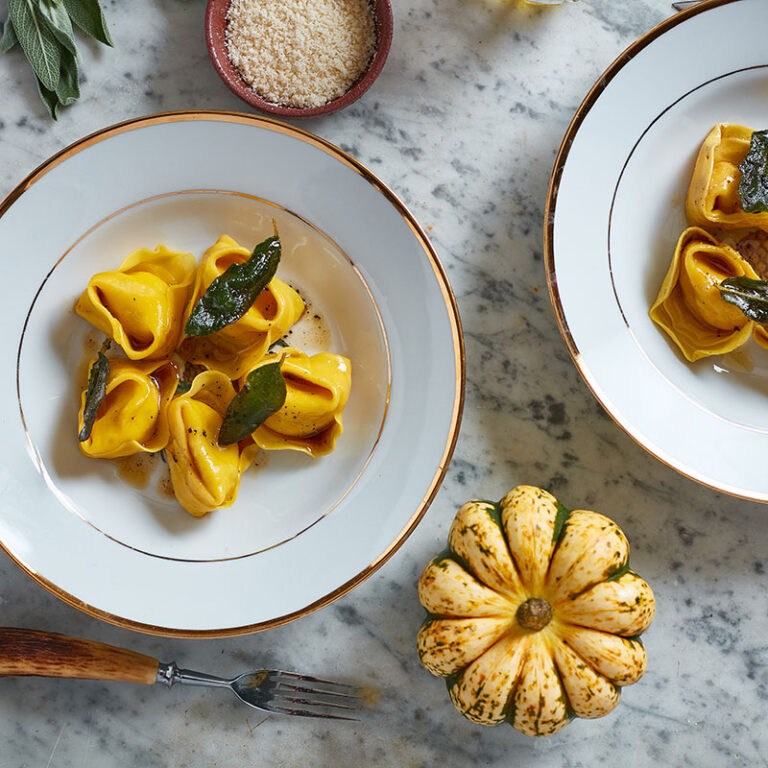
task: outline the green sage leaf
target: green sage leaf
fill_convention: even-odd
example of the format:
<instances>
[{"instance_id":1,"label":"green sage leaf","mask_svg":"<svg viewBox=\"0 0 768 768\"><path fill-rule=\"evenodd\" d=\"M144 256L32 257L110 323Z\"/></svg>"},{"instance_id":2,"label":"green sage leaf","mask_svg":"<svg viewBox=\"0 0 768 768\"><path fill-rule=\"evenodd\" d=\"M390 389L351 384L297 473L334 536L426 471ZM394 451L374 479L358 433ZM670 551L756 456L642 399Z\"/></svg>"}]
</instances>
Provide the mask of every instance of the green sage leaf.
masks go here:
<instances>
[{"instance_id":1,"label":"green sage leaf","mask_svg":"<svg viewBox=\"0 0 768 768\"><path fill-rule=\"evenodd\" d=\"M56 95L59 101L63 106L67 106L75 102L80 97L79 78L79 71L77 61L75 56L67 50L62 50L62 66L60 79L56 89Z\"/></svg>"},{"instance_id":2,"label":"green sage leaf","mask_svg":"<svg viewBox=\"0 0 768 768\"><path fill-rule=\"evenodd\" d=\"M18 42L18 40L12 23L9 17L4 24L2 38L0 38L0 52L4 53L12 49Z\"/></svg>"},{"instance_id":3,"label":"green sage leaf","mask_svg":"<svg viewBox=\"0 0 768 768\"><path fill-rule=\"evenodd\" d=\"M73 27L70 17L65 8L62 0L39 0L37 8L41 17L61 46L74 56L77 56L77 50Z\"/></svg>"},{"instance_id":4,"label":"green sage leaf","mask_svg":"<svg viewBox=\"0 0 768 768\"><path fill-rule=\"evenodd\" d=\"M82 30L106 45L115 46L109 32L103 12L98 0L63 0L64 5L73 22Z\"/></svg>"},{"instance_id":5,"label":"green sage leaf","mask_svg":"<svg viewBox=\"0 0 768 768\"><path fill-rule=\"evenodd\" d=\"M48 27L42 20L36 5L32 0L9 0L8 6L11 21L20 44L33 69L44 87L54 92L59 81L61 62L61 46Z\"/></svg>"},{"instance_id":6,"label":"green sage leaf","mask_svg":"<svg viewBox=\"0 0 768 768\"><path fill-rule=\"evenodd\" d=\"M40 97L43 103L46 107L52 119L58 120L60 107L59 99L55 91L48 90L40 81L36 76L36 81Z\"/></svg>"},{"instance_id":7,"label":"green sage leaf","mask_svg":"<svg viewBox=\"0 0 768 768\"><path fill-rule=\"evenodd\" d=\"M719 288L722 298L727 302L736 306L750 319L760 323L768 323L768 282L761 280L756 280L744 277L732 277L721 282Z\"/></svg>"},{"instance_id":8,"label":"green sage leaf","mask_svg":"<svg viewBox=\"0 0 768 768\"><path fill-rule=\"evenodd\" d=\"M223 446L236 443L249 435L284 405L287 393L285 381L281 371L282 359L273 363L266 364L249 373L242 388L229 404L218 437L218 443Z\"/></svg>"},{"instance_id":9,"label":"green sage leaf","mask_svg":"<svg viewBox=\"0 0 768 768\"><path fill-rule=\"evenodd\" d=\"M191 382L183 380L179 380L175 391L174 396L178 396L187 392L191 389Z\"/></svg>"},{"instance_id":10,"label":"green sage leaf","mask_svg":"<svg viewBox=\"0 0 768 768\"><path fill-rule=\"evenodd\" d=\"M98 411L106 395L106 388L110 367L109 359L100 350L97 359L91 367L85 401L83 417L83 426L79 434L78 440L82 442L88 439L90 435L97 416Z\"/></svg>"},{"instance_id":11,"label":"green sage leaf","mask_svg":"<svg viewBox=\"0 0 768 768\"><path fill-rule=\"evenodd\" d=\"M209 335L238 320L247 312L276 273L281 254L281 246L278 236L271 236L256 246L250 258L242 264L234 263L214 280L196 303L185 326L184 332L186 336L204 336Z\"/></svg>"},{"instance_id":12,"label":"green sage leaf","mask_svg":"<svg viewBox=\"0 0 768 768\"><path fill-rule=\"evenodd\" d=\"M741 178L738 189L742 207L745 212L751 213L768 212L768 130L754 132L751 138L750 147L744 161L740 164Z\"/></svg>"}]
</instances>

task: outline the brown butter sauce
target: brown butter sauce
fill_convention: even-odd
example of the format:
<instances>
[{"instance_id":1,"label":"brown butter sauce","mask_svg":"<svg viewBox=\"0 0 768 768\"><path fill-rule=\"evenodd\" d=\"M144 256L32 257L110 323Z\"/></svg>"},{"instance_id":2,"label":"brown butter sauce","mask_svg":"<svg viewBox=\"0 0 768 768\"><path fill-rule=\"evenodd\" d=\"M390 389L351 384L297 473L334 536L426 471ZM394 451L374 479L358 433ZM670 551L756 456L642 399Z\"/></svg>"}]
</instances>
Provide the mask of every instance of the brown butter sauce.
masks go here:
<instances>
[{"instance_id":1,"label":"brown butter sauce","mask_svg":"<svg viewBox=\"0 0 768 768\"><path fill-rule=\"evenodd\" d=\"M139 489L147 488L159 458L157 454L143 453L138 453L128 457L112 459L122 480L133 487Z\"/></svg>"}]
</instances>

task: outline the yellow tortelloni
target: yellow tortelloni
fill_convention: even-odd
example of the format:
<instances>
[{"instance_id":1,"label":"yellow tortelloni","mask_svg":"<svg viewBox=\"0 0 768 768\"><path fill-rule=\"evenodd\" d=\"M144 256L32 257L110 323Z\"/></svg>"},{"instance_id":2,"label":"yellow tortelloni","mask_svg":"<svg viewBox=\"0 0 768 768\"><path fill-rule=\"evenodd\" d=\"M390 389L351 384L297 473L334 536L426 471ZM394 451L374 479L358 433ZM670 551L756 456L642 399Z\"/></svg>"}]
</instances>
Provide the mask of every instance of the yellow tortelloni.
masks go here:
<instances>
[{"instance_id":1,"label":"yellow tortelloni","mask_svg":"<svg viewBox=\"0 0 768 768\"><path fill-rule=\"evenodd\" d=\"M159 244L154 250L140 249L130 254L116 270L98 273L92 277L76 305L76 312L119 344L128 358L134 360L163 358L171 355L179 341L188 293L195 274L195 257L189 253L172 251Z\"/></svg>"},{"instance_id":2,"label":"yellow tortelloni","mask_svg":"<svg viewBox=\"0 0 768 768\"><path fill-rule=\"evenodd\" d=\"M227 407L235 394L235 389L227 376L217 371L206 371L196 376L188 392L173 399L168 414L170 433L166 454L174 493L180 504L194 516L200 517L213 510L229 506L235 501L242 473L250 466L259 449L252 442L219 446L218 435Z\"/></svg>"},{"instance_id":3,"label":"yellow tortelloni","mask_svg":"<svg viewBox=\"0 0 768 768\"><path fill-rule=\"evenodd\" d=\"M260 448L275 450L285 449L300 451L312 456L326 455L333 450L337 439L343 432L342 415L349 396L351 385L351 365L348 359L337 354L322 353L309 356L295 349L287 348L281 351L286 357L281 367L286 384L286 399L283 407L271 416L252 435L254 441ZM264 358L260 365L273 362L281 357L278 353Z\"/></svg>"},{"instance_id":4,"label":"yellow tortelloni","mask_svg":"<svg viewBox=\"0 0 768 768\"><path fill-rule=\"evenodd\" d=\"M237 379L253 369L274 341L282 337L300 317L304 310L304 303L297 292L278 278L273 278L247 313L238 321L209 336L187 338L182 342L181 353L191 362L224 372L232 379ZM197 272L193 293L186 314L187 318L195 303L213 281L233 263L242 263L250 257L251 251L241 246L229 236L223 235L204 255Z\"/></svg>"},{"instance_id":5,"label":"yellow tortelloni","mask_svg":"<svg viewBox=\"0 0 768 768\"><path fill-rule=\"evenodd\" d=\"M768 327L759 323L755 323L752 335L755 342L764 349L768 349Z\"/></svg>"},{"instance_id":6,"label":"yellow tortelloni","mask_svg":"<svg viewBox=\"0 0 768 768\"><path fill-rule=\"evenodd\" d=\"M736 307L727 303L721 296L717 285L726 278L743 276L753 279L758 278L752 267L732 248L719 242L707 232L697 227L692 227L685 230L679 239L672 262L649 314L651 318L672 338L687 359L692 362L706 356L730 352L746 342L755 324Z\"/></svg>"},{"instance_id":7,"label":"yellow tortelloni","mask_svg":"<svg viewBox=\"0 0 768 768\"><path fill-rule=\"evenodd\" d=\"M178 365L171 361L154 362L111 359L105 395L88 439L79 443L83 455L95 458L120 458L143 452L154 453L165 448L169 438L168 408L177 386L179 375ZM78 429L82 430L86 395L85 390L82 395Z\"/></svg>"},{"instance_id":8,"label":"yellow tortelloni","mask_svg":"<svg viewBox=\"0 0 768 768\"><path fill-rule=\"evenodd\" d=\"M686 214L690 224L728 229L754 227L768 229L768 213L748 213L743 210L738 190L741 174L739 167L747 155L753 130L743 126L722 123L715 126L703 142L698 154L686 201Z\"/></svg>"}]
</instances>

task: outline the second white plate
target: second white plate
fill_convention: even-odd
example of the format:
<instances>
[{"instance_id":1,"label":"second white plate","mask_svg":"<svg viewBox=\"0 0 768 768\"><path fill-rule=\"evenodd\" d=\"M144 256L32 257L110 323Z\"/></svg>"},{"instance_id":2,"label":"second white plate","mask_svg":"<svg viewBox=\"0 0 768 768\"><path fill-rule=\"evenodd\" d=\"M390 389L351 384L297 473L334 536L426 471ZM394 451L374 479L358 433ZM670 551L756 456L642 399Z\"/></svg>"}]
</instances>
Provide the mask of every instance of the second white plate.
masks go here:
<instances>
[{"instance_id":1,"label":"second white plate","mask_svg":"<svg viewBox=\"0 0 768 768\"><path fill-rule=\"evenodd\" d=\"M648 316L679 237L686 226L684 201L698 147L715 123L730 122L762 129L768 126L768 63L760 34L768 20L768 6L760 0L713 0L664 22L630 47L603 75L582 104L564 140L553 175L548 206L546 245L548 280L560 327L576 365L597 398L619 425L650 452L681 473L723 492L768 502L768 485L761 456L768 430L768 354L754 345L740 359L715 357L688 364Z\"/></svg>"}]
</instances>

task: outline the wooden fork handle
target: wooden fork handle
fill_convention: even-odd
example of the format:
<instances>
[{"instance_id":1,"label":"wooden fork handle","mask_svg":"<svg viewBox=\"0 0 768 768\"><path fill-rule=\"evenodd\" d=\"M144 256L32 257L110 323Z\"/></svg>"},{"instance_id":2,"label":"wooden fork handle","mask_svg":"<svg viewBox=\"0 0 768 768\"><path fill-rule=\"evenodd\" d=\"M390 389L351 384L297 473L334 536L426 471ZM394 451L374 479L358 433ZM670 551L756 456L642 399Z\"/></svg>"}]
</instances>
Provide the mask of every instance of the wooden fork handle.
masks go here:
<instances>
[{"instance_id":1,"label":"wooden fork handle","mask_svg":"<svg viewBox=\"0 0 768 768\"><path fill-rule=\"evenodd\" d=\"M33 676L109 680L149 684L155 683L158 669L158 660L135 652L97 642L54 633L18 628L0 628L0 676Z\"/></svg>"}]
</instances>

